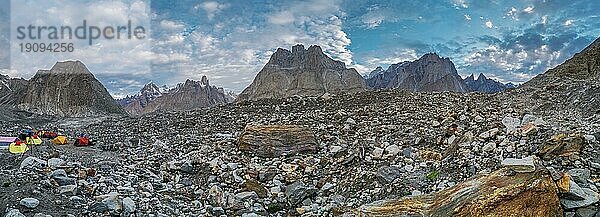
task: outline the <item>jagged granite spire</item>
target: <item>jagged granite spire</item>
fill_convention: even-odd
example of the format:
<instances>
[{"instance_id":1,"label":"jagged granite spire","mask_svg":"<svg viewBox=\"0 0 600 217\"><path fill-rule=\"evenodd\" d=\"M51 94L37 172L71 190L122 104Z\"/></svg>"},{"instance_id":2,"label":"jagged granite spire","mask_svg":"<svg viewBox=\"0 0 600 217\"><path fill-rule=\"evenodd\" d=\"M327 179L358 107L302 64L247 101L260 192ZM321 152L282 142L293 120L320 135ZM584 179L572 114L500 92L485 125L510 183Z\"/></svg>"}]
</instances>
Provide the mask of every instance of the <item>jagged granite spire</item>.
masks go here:
<instances>
[{"instance_id":1,"label":"jagged granite spire","mask_svg":"<svg viewBox=\"0 0 600 217\"><path fill-rule=\"evenodd\" d=\"M442 58L435 53L427 53L417 60L410 62L403 62L390 65L387 70L381 71L376 74L371 73L367 80L367 84L374 89L404 89L414 91L437 92L445 91L462 92L467 92L469 89L457 72L454 65L449 58Z\"/></svg>"},{"instance_id":2,"label":"jagged granite spire","mask_svg":"<svg viewBox=\"0 0 600 217\"><path fill-rule=\"evenodd\" d=\"M320 96L326 93L357 92L362 91L366 89L366 84L364 80L355 69L348 69L343 62L334 60L325 54L319 46L313 45L307 49L301 44L292 47L291 51L280 48L272 55L268 62L257 75L254 80L238 97L238 101L251 100L265 98L284 98L296 95L305 96Z\"/></svg>"}]
</instances>

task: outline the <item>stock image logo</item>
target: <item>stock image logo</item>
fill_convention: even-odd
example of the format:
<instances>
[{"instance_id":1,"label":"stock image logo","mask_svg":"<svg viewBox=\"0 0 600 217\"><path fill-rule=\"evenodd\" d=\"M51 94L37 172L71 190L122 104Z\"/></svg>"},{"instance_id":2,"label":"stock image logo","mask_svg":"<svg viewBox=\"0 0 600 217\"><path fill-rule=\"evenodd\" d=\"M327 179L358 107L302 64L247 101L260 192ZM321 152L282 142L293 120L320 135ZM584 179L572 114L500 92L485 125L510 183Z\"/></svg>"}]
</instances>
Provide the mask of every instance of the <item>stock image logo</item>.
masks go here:
<instances>
[{"instance_id":1,"label":"stock image logo","mask_svg":"<svg viewBox=\"0 0 600 217\"><path fill-rule=\"evenodd\" d=\"M88 20L83 20L80 26L37 26L32 24L25 26L21 25L16 27L16 39L19 40L18 46L21 52L74 52L75 49L73 40L83 40L87 42L87 45L92 45L99 40L103 39L108 40L119 40L123 39L132 40L141 40L146 38L146 28L140 25L134 26L130 19L125 25L115 26L103 26L89 25Z\"/></svg>"}]
</instances>

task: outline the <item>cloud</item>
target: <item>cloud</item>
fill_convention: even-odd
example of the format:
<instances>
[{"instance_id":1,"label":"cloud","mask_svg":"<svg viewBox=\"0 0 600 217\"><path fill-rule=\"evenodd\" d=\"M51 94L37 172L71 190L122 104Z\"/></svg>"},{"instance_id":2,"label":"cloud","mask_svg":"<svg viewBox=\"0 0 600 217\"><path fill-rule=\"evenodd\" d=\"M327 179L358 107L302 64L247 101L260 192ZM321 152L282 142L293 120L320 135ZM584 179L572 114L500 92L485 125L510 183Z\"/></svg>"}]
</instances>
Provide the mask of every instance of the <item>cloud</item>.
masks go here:
<instances>
[{"instance_id":1,"label":"cloud","mask_svg":"<svg viewBox=\"0 0 600 217\"><path fill-rule=\"evenodd\" d=\"M467 8L469 7L466 1L467 0L453 0L454 6L457 7Z\"/></svg>"},{"instance_id":2,"label":"cloud","mask_svg":"<svg viewBox=\"0 0 600 217\"><path fill-rule=\"evenodd\" d=\"M293 14L289 11L281 11L269 16L268 17L268 21L273 24L282 25L293 23L295 19Z\"/></svg>"},{"instance_id":3,"label":"cloud","mask_svg":"<svg viewBox=\"0 0 600 217\"><path fill-rule=\"evenodd\" d=\"M464 19L468 21L471 21L472 19L469 15L465 14L464 15Z\"/></svg>"},{"instance_id":4,"label":"cloud","mask_svg":"<svg viewBox=\"0 0 600 217\"><path fill-rule=\"evenodd\" d=\"M200 8L202 9L206 12L208 20L212 20L215 16L218 13L229 6L228 4L221 4L215 1L206 1L196 6L195 8Z\"/></svg>"},{"instance_id":5,"label":"cloud","mask_svg":"<svg viewBox=\"0 0 600 217\"><path fill-rule=\"evenodd\" d=\"M523 12L528 13L533 13L534 11L534 7L533 6L529 6L525 8L524 7Z\"/></svg>"},{"instance_id":6,"label":"cloud","mask_svg":"<svg viewBox=\"0 0 600 217\"><path fill-rule=\"evenodd\" d=\"M485 25L487 28L491 28L490 29L494 27L493 23L491 23L493 22L489 20L485 22Z\"/></svg>"},{"instance_id":7,"label":"cloud","mask_svg":"<svg viewBox=\"0 0 600 217\"><path fill-rule=\"evenodd\" d=\"M85 63L92 73L99 77L106 75L138 76L142 77L151 74L151 61L156 57L151 50L151 40L147 37L143 39L105 39L101 38L93 41L90 46L88 40L46 40L20 40L13 34L11 50L11 68L19 73L21 77L28 78L32 77L38 69L49 69L56 61L73 60L80 60ZM148 2L142 0L122 1L74 1L67 4L57 1L24 0L21 4L13 4L11 8L11 29L15 29L19 26L26 26L30 24L41 26L69 26L73 28L83 25L83 20L87 21L86 26L97 26L102 28L108 26L126 26L130 20L133 28L140 26L144 27L146 31L150 31L150 12ZM26 42L61 43L73 43L74 51L58 53L38 52L21 52L17 44Z\"/></svg>"},{"instance_id":8,"label":"cloud","mask_svg":"<svg viewBox=\"0 0 600 217\"><path fill-rule=\"evenodd\" d=\"M575 20L569 19L565 21L563 25L565 26L569 26L573 25L574 21Z\"/></svg>"}]
</instances>

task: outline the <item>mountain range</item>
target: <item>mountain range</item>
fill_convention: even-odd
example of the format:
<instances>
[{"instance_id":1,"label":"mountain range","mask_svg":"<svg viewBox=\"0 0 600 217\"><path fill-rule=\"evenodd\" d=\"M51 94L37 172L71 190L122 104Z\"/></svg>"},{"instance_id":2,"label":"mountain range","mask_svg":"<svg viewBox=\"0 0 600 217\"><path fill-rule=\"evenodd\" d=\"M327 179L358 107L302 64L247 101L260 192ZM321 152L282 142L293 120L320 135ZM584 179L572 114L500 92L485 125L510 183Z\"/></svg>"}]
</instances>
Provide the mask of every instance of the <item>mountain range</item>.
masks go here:
<instances>
[{"instance_id":1,"label":"mountain range","mask_svg":"<svg viewBox=\"0 0 600 217\"><path fill-rule=\"evenodd\" d=\"M495 80L488 78L482 73L480 74L476 80L474 74L472 74L463 80L468 87L469 87L470 91L488 93L494 93L503 91L507 89L514 88L517 86L515 84L509 83L505 84Z\"/></svg>"},{"instance_id":2,"label":"mountain range","mask_svg":"<svg viewBox=\"0 0 600 217\"><path fill-rule=\"evenodd\" d=\"M169 89L165 87L160 88L155 84L151 82L144 86L137 95L127 97L118 101L130 115L140 115L161 110L164 111L189 110L226 104L233 102L235 96L231 93L226 93L223 88L219 88L215 86L211 86L207 77L203 76L200 81L187 80L182 84L178 84L175 88Z\"/></svg>"},{"instance_id":3,"label":"mountain range","mask_svg":"<svg viewBox=\"0 0 600 217\"><path fill-rule=\"evenodd\" d=\"M249 86L236 98L234 94L227 93L221 88L210 85L207 77L203 76L200 81L187 80L173 88L160 87L151 82L144 86L138 94L115 101L103 86L81 61L70 61L58 62L49 70L39 70L31 80L10 78L6 76L0 76L0 105L4 108L8 107L38 114L58 116L88 116L112 114L123 115L127 113L135 116L157 111L188 110L227 104L235 100L240 101L254 100L266 98L283 98L295 96L321 96L325 94L353 93L374 89L403 89L412 91L437 92L441 91L494 93L502 91L506 94L537 100L540 108L552 108L559 105L574 106L580 110L596 112L600 103L598 82L589 82L600 80L600 42L597 40L584 50L562 64L518 87L511 84L504 84L480 74L476 80L473 74L463 79L458 74L450 58L443 58L434 53L429 53L414 61L407 61L390 65L386 70L379 66L364 78L354 69L346 67L343 62L334 60L323 53L320 47L313 45L307 49L302 45L294 45L291 51L280 48L274 53ZM563 97L549 97L553 94Z\"/></svg>"},{"instance_id":4,"label":"mountain range","mask_svg":"<svg viewBox=\"0 0 600 217\"><path fill-rule=\"evenodd\" d=\"M365 78L369 87L373 89L402 89L417 92L441 92L445 91L456 92L479 92L492 93L499 92L515 86L510 84L506 84L487 78L481 73L476 81L473 74L463 80L458 73L452 61L448 58L443 58L435 53L429 53L414 61L406 61L390 65L386 70L379 66L371 72Z\"/></svg>"},{"instance_id":5,"label":"mountain range","mask_svg":"<svg viewBox=\"0 0 600 217\"><path fill-rule=\"evenodd\" d=\"M390 65L386 71L379 67L370 73L366 79L368 86L374 89L401 89L419 92L440 92L444 91L461 92L469 92L468 87L457 72L454 65L449 58L442 58L434 53L427 53L417 60L411 62L407 61Z\"/></svg>"}]
</instances>

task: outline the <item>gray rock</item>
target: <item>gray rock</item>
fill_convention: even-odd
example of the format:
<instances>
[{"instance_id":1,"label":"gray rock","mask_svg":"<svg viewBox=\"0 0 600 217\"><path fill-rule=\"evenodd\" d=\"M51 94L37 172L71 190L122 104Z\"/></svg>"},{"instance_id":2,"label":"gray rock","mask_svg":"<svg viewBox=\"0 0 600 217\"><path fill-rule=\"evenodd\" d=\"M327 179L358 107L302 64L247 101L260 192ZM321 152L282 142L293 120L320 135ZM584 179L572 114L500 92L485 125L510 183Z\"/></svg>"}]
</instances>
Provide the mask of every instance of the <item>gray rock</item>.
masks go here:
<instances>
[{"instance_id":1,"label":"gray rock","mask_svg":"<svg viewBox=\"0 0 600 217\"><path fill-rule=\"evenodd\" d=\"M395 179L401 176L401 172L400 169L394 166L383 166L379 168L376 174L376 176L380 182L380 183L384 184L393 182Z\"/></svg>"},{"instance_id":2,"label":"gray rock","mask_svg":"<svg viewBox=\"0 0 600 217\"><path fill-rule=\"evenodd\" d=\"M581 200L572 200L561 198L560 201L564 208L567 209L571 209L585 207L593 204L598 202L600 200L600 196L595 192L587 188L582 188L583 192L583 195L580 195L585 199Z\"/></svg>"},{"instance_id":3,"label":"gray rock","mask_svg":"<svg viewBox=\"0 0 600 217\"><path fill-rule=\"evenodd\" d=\"M502 166L507 167L511 169L516 172L531 172L535 171L535 167L533 155L528 157L522 159L510 158L508 158L504 159L501 163Z\"/></svg>"},{"instance_id":4,"label":"gray rock","mask_svg":"<svg viewBox=\"0 0 600 217\"><path fill-rule=\"evenodd\" d=\"M106 204L105 204L101 202L96 202L94 203L88 207L88 209L90 212L103 213L107 211L109 211L109 209Z\"/></svg>"},{"instance_id":5,"label":"gray rock","mask_svg":"<svg viewBox=\"0 0 600 217\"><path fill-rule=\"evenodd\" d=\"M309 197L313 195L317 192L317 189L307 186L301 181L296 181L286 187L285 194L288 199L288 201L292 204L296 205L303 201L304 199Z\"/></svg>"},{"instance_id":6,"label":"gray rock","mask_svg":"<svg viewBox=\"0 0 600 217\"><path fill-rule=\"evenodd\" d=\"M575 182L571 179L569 181L569 192L561 194L560 196L565 199L572 200L584 200L585 198L585 194L586 194L582 188Z\"/></svg>"},{"instance_id":7,"label":"gray rock","mask_svg":"<svg viewBox=\"0 0 600 217\"><path fill-rule=\"evenodd\" d=\"M582 169L576 168L578 169L572 169L567 172L570 174L574 181L580 184L586 184L588 179L589 179L591 174L589 169Z\"/></svg>"},{"instance_id":8,"label":"gray rock","mask_svg":"<svg viewBox=\"0 0 600 217\"><path fill-rule=\"evenodd\" d=\"M136 205L134 201L129 197L125 197L122 202L123 204L123 211L126 213L134 213L136 210Z\"/></svg>"},{"instance_id":9,"label":"gray rock","mask_svg":"<svg viewBox=\"0 0 600 217\"><path fill-rule=\"evenodd\" d=\"M67 177L67 173L62 169L59 169L55 170L49 174L51 178L57 182L59 186L72 185L73 185L76 183L76 179L74 178Z\"/></svg>"},{"instance_id":10,"label":"gray rock","mask_svg":"<svg viewBox=\"0 0 600 217\"><path fill-rule=\"evenodd\" d=\"M116 192L112 192L107 195L98 196L100 197L104 197L106 198L102 199L102 203L106 205L106 207L110 210L114 210L114 211L123 209L122 208L122 204L119 202L118 197L118 193Z\"/></svg>"},{"instance_id":11,"label":"gray rock","mask_svg":"<svg viewBox=\"0 0 600 217\"><path fill-rule=\"evenodd\" d=\"M413 153L412 148L408 147L406 149L405 147L402 151L402 152L405 157L412 158Z\"/></svg>"},{"instance_id":12,"label":"gray rock","mask_svg":"<svg viewBox=\"0 0 600 217\"><path fill-rule=\"evenodd\" d=\"M576 215L579 217L594 217L596 214L597 213L596 210L595 210L590 207L585 207L587 208L580 208L576 210Z\"/></svg>"},{"instance_id":13,"label":"gray rock","mask_svg":"<svg viewBox=\"0 0 600 217\"><path fill-rule=\"evenodd\" d=\"M6 213L4 217L27 217L21 213L18 209L9 209L7 213Z\"/></svg>"},{"instance_id":14,"label":"gray rock","mask_svg":"<svg viewBox=\"0 0 600 217\"><path fill-rule=\"evenodd\" d=\"M496 143L494 142L490 142L486 143L482 148L482 151L487 152L491 152L495 151L496 147Z\"/></svg>"},{"instance_id":15,"label":"gray rock","mask_svg":"<svg viewBox=\"0 0 600 217\"><path fill-rule=\"evenodd\" d=\"M185 173L192 174L194 172L194 168L190 161L188 161L184 162L181 166L181 171Z\"/></svg>"},{"instance_id":16,"label":"gray rock","mask_svg":"<svg viewBox=\"0 0 600 217\"><path fill-rule=\"evenodd\" d=\"M76 204L85 204L85 202L86 202L84 198L77 196L72 196L68 199L72 202Z\"/></svg>"},{"instance_id":17,"label":"gray rock","mask_svg":"<svg viewBox=\"0 0 600 217\"><path fill-rule=\"evenodd\" d=\"M75 195L77 186L75 185L66 185L64 186L59 186L58 189L59 193L62 194L70 194Z\"/></svg>"},{"instance_id":18,"label":"gray rock","mask_svg":"<svg viewBox=\"0 0 600 217\"><path fill-rule=\"evenodd\" d=\"M35 198L24 198L20 200L20 205L24 206L31 209L36 208L39 204L39 200Z\"/></svg>"},{"instance_id":19,"label":"gray rock","mask_svg":"<svg viewBox=\"0 0 600 217\"><path fill-rule=\"evenodd\" d=\"M257 193L253 191L248 191L250 192L241 192L236 194L235 197L239 200L243 201L249 199L258 199L259 197Z\"/></svg>"},{"instance_id":20,"label":"gray rock","mask_svg":"<svg viewBox=\"0 0 600 217\"><path fill-rule=\"evenodd\" d=\"M22 161L20 165L20 170L28 169L30 170L43 169L47 165L46 161L43 160L38 158L29 156Z\"/></svg>"}]
</instances>

